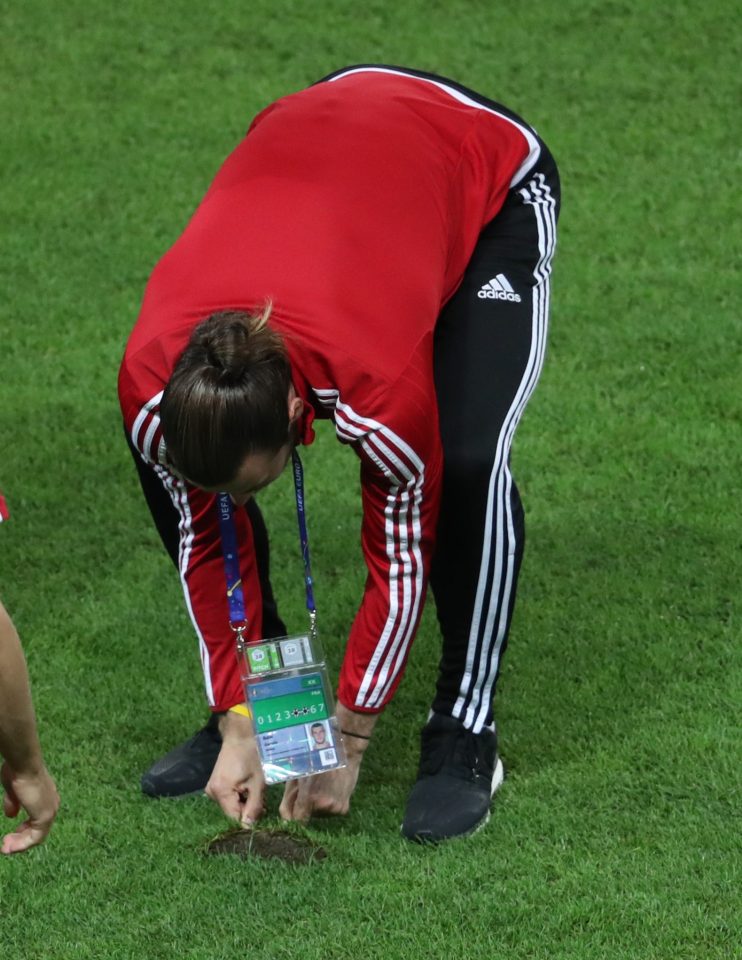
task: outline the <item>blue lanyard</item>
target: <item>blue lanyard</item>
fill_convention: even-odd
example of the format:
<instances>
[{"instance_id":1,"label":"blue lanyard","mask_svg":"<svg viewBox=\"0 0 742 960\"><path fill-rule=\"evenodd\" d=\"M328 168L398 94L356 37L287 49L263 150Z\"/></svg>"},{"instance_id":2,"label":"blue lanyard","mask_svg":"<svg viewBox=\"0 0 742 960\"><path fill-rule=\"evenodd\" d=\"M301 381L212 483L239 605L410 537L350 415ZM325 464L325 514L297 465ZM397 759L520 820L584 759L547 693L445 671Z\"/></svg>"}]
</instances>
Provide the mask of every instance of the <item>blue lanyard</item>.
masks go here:
<instances>
[{"instance_id":1,"label":"blue lanyard","mask_svg":"<svg viewBox=\"0 0 742 960\"><path fill-rule=\"evenodd\" d=\"M292 453L292 458L297 515L304 573L306 600L306 606L312 621L316 618L316 608L314 599L308 538L305 507L303 466L295 448Z\"/></svg>"},{"instance_id":2,"label":"blue lanyard","mask_svg":"<svg viewBox=\"0 0 742 960\"><path fill-rule=\"evenodd\" d=\"M229 611L230 624L235 631L244 631L247 622L239 562L239 551L236 527L234 521L234 505L228 494L222 492L218 497L218 516L222 543L222 547Z\"/></svg>"},{"instance_id":3,"label":"blue lanyard","mask_svg":"<svg viewBox=\"0 0 742 960\"><path fill-rule=\"evenodd\" d=\"M222 493L217 498L219 523L221 536L230 625L241 639L247 625L247 621L239 562L239 550L236 527L234 520L234 506L228 494ZM316 632L316 609L314 597L306 519L303 468L298 453L294 449L292 456L297 515L304 573L307 609L310 617L310 629L313 636Z\"/></svg>"}]
</instances>

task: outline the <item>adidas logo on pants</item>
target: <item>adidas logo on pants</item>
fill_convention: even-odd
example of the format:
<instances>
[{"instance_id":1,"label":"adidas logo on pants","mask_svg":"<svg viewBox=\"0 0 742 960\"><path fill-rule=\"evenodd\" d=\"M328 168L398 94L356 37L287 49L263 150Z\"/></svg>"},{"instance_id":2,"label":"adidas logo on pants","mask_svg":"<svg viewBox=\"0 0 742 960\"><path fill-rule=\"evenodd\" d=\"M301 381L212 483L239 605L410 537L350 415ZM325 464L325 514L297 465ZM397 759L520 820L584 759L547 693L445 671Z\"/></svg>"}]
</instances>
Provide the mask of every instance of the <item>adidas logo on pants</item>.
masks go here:
<instances>
[{"instance_id":1,"label":"adidas logo on pants","mask_svg":"<svg viewBox=\"0 0 742 960\"><path fill-rule=\"evenodd\" d=\"M515 293L511 285L504 274L499 274L493 278L478 291L478 297L482 299L486 298L491 299L505 300L515 302L521 302L521 298L519 294Z\"/></svg>"}]
</instances>

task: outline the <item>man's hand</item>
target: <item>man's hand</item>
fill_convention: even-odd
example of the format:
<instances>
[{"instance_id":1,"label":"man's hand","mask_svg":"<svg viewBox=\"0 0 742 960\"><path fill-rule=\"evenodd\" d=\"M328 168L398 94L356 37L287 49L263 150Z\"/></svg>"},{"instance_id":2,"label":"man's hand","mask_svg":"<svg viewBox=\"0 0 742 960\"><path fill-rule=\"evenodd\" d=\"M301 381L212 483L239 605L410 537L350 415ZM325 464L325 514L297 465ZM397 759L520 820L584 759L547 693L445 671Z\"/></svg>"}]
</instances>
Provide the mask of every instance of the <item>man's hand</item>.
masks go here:
<instances>
[{"instance_id":1,"label":"man's hand","mask_svg":"<svg viewBox=\"0 0 742 960\"><path fill-rule=\"evenodd\" d=\"M347 767L301 779L289 781L286 785L279 813L284 820L307 820L314 815L345 815L349 812L351 798L358 779L362 759L378 715L356 713L338 703L337 716L340 729L346 731L344 738L347 760Z\"/></svg>"},{"instance_id":2,"label":"man's hand","mask_svg":"<svg viewBox=\"0 0 742 960\"><path fill-rule=\"evenodd\" d=\"M223 744L205 791L210 798L216 801L227 816L238 821L242 826L249 827L264 813L264 795L266 786L250 719L233 712L227 712L219 723Z\"/></svg>"},{"instance_id":3,"label":"man's hand","mask_svg":"<svg viewBox=\"0 0 742 960\"><path fill-rule=\"evenodd\" d=\"M6 835L0 848L0 853L5 854L19 853L43 842L51 827L59 807L59 799L55 784L45 767L41 766L38 771L18 773L6 762L0 770L0 777L5 793L3 800L4 815L12 819L24 808L29 818L18 826L15 831Z\"/></svg>"},{"instance_id":4,"label":"man's hand","mask_svg":"<svg viewBox=\"0 0 742 960\"><path fill-rule=\"evenodd\" d=\"M346 815L350 807L350 800L360 772L361 756L352 756L348 756L347 767L296 780L291 780L286 785L279 813L284 820L307 821L311 816L336 815Z\"/></svg>"}]
</instances>

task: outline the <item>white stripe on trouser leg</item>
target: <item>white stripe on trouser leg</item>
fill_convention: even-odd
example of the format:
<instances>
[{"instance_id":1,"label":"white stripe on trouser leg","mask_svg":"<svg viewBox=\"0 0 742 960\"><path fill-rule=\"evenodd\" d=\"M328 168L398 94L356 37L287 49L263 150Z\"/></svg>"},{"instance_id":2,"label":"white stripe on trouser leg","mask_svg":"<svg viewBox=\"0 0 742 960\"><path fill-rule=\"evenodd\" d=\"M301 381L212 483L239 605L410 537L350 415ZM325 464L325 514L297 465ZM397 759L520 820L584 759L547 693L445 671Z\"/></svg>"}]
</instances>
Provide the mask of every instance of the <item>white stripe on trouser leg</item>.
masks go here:
<instances>
[{"instance_id":1,"label":"white stripe on trouser leg","mask_svg":"<svg viewBox=\"0 0 742 960\"><path fill-rule=\"evenodd\" d=\"M543 174L537 174L527 186L519 191L525 203L533 207L537 226L540 257L534 271L537 282L533 289L531 346L524 376L500 432L488 489L483 550L467 651L465 670L453 713L476 733L484 727L507 625L515 570L516 545L511 501L512 479L508 465L509 451L517 424L538 380L544 360L548 317L550 264L555 244L555 204ZM493 521L495 519L493 569L490 577ZM502 505L495 517L495 503ZM479 658L476 652L482 638ZM485 603L488 607L482 624Z\"/></svg>"},{"instance_id":2,"label":"white stripe on trouser leg","mask_svg":"<svg viewBox=\"0 0 742 960\"><path fill-rule=\"evenodd\" d=\"M467 652L466 669L459 696L454 708L454 715L462 719L466 727L479 732L474 726L476 711L473 699L485 680L482 673L489 646L485 639L492 628L503 580L512 582L515 557L514 532L511 541L514 550L507 549L505 543L505 522L509 531L513 531L510 497L503 503L502 489L513 432L537 378L533 374L538 370L540 330L539 315L534 311L532 321L531 346L525 375L501 429L498 439L494 464L489 483L482 558ZM483 638L479 658L477 651L480 634ZM494 559L492 559L493 545L492 529L494 528ZM501 503L501 509L495 510L495 503ZM489 571L491 562L493 567L491 575ZM466 712L462 717L467 698Z\"/></svg>"},{"instance_id":3,"label":"white stripe on trouser leg","mask_svg":"<svg viewBox=\"0 0 742 960\"><path fill-rule=\"evenodd\" d=\"M532 374L538 363L538 317L535 310L532 317L531 344L525 374L501 429L497 444L494 465L490 477L485 518L483 550L468 645L465 671L461 686L461 691L454 708L454 715L460 718L470 729L473 723L473 712L471 706L467 709L466 717L462 717L465 701L474 681L475 661L484 605L493 590L489 575L489 571L492 548L492 531L495 526L495 554L492 580L499 590L503 557L502 532L503 510L495 512L495 497L498 480L507 462L512 423L517 420L532 381Z\"/></svg>"},{"instance_id":4,"label":"white stripe on trouser leg","mask_svg":"<svg viewBox=\"0 0 742 960\"><path fill-rule=\"evenodd\" d=\"M548 320L550 260L553 254L555 239L554 203L542 173L538 174L531 185L533 199L526 189L521 191L525 201L534 207L538 228L541 256L535 271L538 282L533 292L534 313L539 319L539 351L532 378L519 411L510 426L507 444L509 449L521 413L536 384L543 365ZM479 667L471 698L472 712L467 711L467 717L473 716L473 729L478 730L484 725L492 694L492 689L497 672L501 647L505 637L512 596L515 556L515 549L508 551L508 569L501 602L498 606L499 592L492 591L487 621L483 638L485 642L480 656ZM512 521L511 491L512 479L506 460L502 478L498 484L498 492L508 526L509 544L514 546L515 534Z\"/></svg>"},{"instance_id":5,"label":"white stripe on trouser leg","mask_svg":"<svg viewBox=\"0 0 742 960\"><path fill-rule=\"evenodd\" d=\"M553 201L549 198L543 175L539 174L540 188L534 183L533 191L536 201L527 200L534 208L539 228L539 248L542 254L535 272L539 280L533 291L534 312L542 318L539 334L540 346L534 378L525 398L523 406L534 389L543 366L548 322L549 288L549 262L553 253L555 238L555 223L553 219ZM499 664L500 651L505 637L512 596L512 580L514 575L515 549L509 559L507 579L502 592L503 599L498 614L495 595L491 599L491 613L488 617L484 637L489 639L486 659L483 651L479 676L485 678L484 683L474 690L471 702L476 711L473 727L478 730L484 725L489 708L494 681ZM509 541L514 547L515 537L512 521L511 493L512 479L506 460L504 472L505 476L505 485L503 506L507 514ZM513 422L508 440L509 447L521 413ZM494 649L489 649L492 645L491 637L494 637ZM494 619L497 615L497 625L495 629Z\"/></svg>"}]
</instances>

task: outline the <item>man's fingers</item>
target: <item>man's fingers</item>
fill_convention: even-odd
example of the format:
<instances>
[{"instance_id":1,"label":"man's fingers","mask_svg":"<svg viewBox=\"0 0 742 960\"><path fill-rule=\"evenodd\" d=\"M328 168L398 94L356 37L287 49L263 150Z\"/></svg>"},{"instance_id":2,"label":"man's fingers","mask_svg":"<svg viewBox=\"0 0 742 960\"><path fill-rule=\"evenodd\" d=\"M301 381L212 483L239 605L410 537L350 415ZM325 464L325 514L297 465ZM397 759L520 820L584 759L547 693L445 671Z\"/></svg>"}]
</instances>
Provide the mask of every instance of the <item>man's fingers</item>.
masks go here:
<instances>
[{"instance_id":1,"label":"man's fingers","mask_svg":"<svg viewBox=\"0 0 742 960\"><path fill-rule=\"evenodd\" d=\"M247 794L243 805L241 817L241 822L243 826L249 827L263 815L264 811L264 797L263 790L254 780L249 783L244 784L243 796Z\"/></svg>"},{"instance_id":2,"label":"man's fingers","mask_svg":"<svg viewBox=\"0 0 742 960\"><path fill-rule=\"evenodd\" d=\"M228 818L239 821L242 813L242 803L241 798L238 792L230 787L219 784L212 784L210 781L205 790L205 793L218 804Z\"/></svg>"},{"instance_id":3,"label":"man's fingers","mask_svg":"<svg viewBox=\"0 0 742 960\"><path fill-rule=\"evenodd\" d=\"M284 794L279 809L279 814L283 820L293 820L293 810L298 791L298 781L293 780L286 783L284 790Z\"/></svg>"},{"instance_id":4,"label":"man's fingers","mask_svg":"<svg viewBox=\"0 0 742 960\"><path fill-rule=\"evenodd\" d=\"M294 788L290 804L287 804L285 814L282 806L279 812L284 819L294 821L306 821L310 819L313 813L317 812L317 797L313 788L314 784L307 780L293 781Z\"/></svg>"},{"instance_id":5,"label":"man's fingers","mask_svg":"<svg viewBox=\"0 0 742 960\"><path fill-rule=\"evenodd\" d=\"M242 808L240 819L241 825L245 827L252 827L255 822L261 817L264 811L264 807L262 797L254 796L251 792L248 796Z\"/></svg>"},{"instance_id":6,"label":"man's fingers","mask_svg":"<svg viewBox=\"0 0 742 960\"><path fill-rule=\"evenodd\" d=\"M339 776L334 776L331 772L314 777L293 781L287 785L279 812L283 819L294 821L306 821L315 816L321 817L326 816L346 815L349 811L350 803L349 795L355 783L355 778L349 783Z\"/></svg>"},{"instance_id":7,"label":"man's fingers","mask_svg":"<svg viewBox=\"0 0 742 960\"><path fill-rule=\"evenodd\" d=\"M205 791L208 796L217 802L226 816L248 827L261 817L264 811L264 803L262 791L247 780L235 786L209 783Z\"/></svg>"},{"instance_id":8,"label":"man's fingers","mask_svg":"<svg viewBox=\"0 0 742 960\"><path fill-rule=\"evenodd\" d=\"M290 819L297 821L308 821L312 815L313 809L313 805L311 795L307 792L299 791L293 807L293 813Z\"/></svg>"},{"instance_id":9,"label":"man's fingers","mask_svg":"<svg viewBox=\"0 0 742 960\"><path fill-rule=\"evenodd\" d=\"M13 854L22 852L44 841L49 829L45 829L32 826L29 821L26 821L14 832L5 836L0 851L4 854Z\"/></svg>"}]
</instances>

